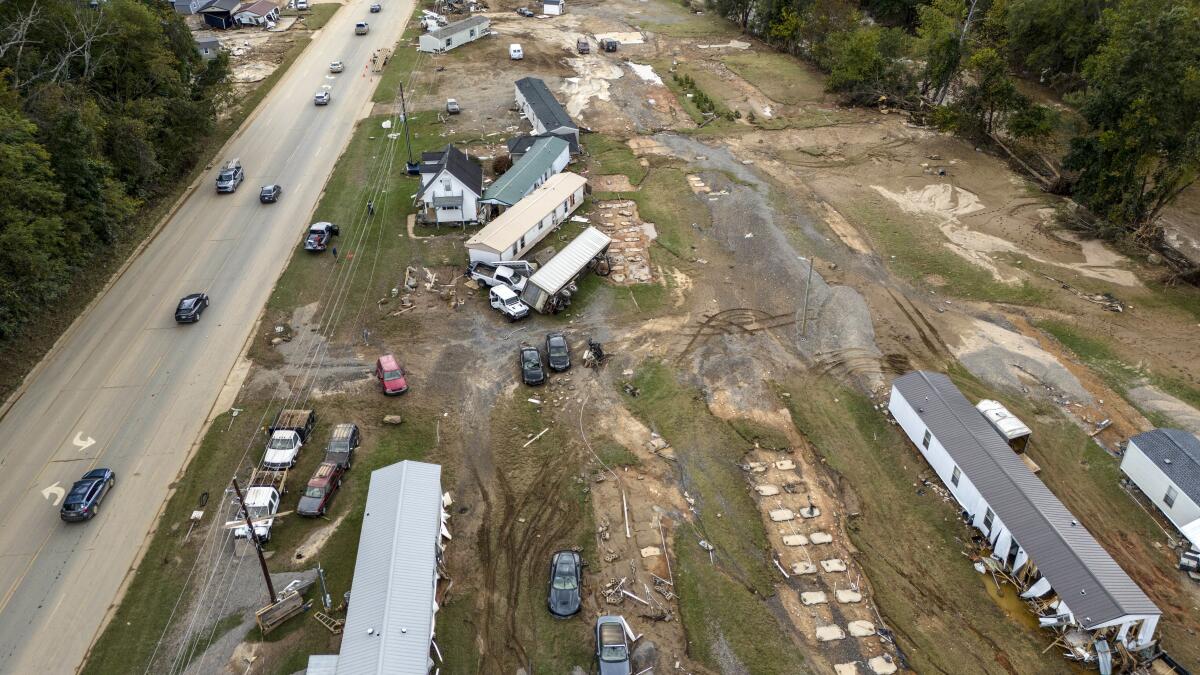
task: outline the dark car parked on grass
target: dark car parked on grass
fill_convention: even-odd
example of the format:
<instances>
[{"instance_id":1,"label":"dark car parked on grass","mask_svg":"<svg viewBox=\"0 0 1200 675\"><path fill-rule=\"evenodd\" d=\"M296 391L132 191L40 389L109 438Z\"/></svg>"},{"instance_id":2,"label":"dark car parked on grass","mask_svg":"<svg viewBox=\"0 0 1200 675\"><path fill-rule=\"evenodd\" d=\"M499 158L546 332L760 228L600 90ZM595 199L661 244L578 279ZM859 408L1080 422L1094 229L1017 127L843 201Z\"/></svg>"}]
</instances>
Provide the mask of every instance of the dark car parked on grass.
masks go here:
<instances>
[{"instance_id":1,"label":"dark car parked on grass","mask_svg":"<svg viewBox=\"0 0 1200 675\"><path fill-rule=\"evenodd\" d=\"M259 199L261 203L275 203L282 194L282 188L277 184L272 184L261 187Z\"/></svg>"},{"instance_id":2,"label":"dark car parked on grass","mask_svg":"<svg viewBox=\"0 0 1200 675\"><path fill-rule=\"evenodd\" d=\"M304 495L300 498L297 508L297 515L312 517L320 517L326 514L333 496L341 486L344 469L335 463L329 462L324 462L319 465L307 484Z\"/></svg>"},{"instance_id":3,"label":"dark car parked on grass","mask_svg":"<svg viewBox=\"0 0 1200 675\"><path fill-rule=\"evenodd\" d=\"M63 501L60 511L61 519L68 522L75 522L89 520L98 514L100 503L115 484L115 473L108 468L99 468L88 472L80 480L75 482Z\"/></svg>"},{"instance_id":4,"label":"dark car parked on grass","mask_svg":"<svg viewBox=\"0 0 1200 675\"><path fill-rule=\"evenodd\" d=\"M551 370L557 372L562 372L568 370L571 366L571 358L569 345L564 334L560 332L547 333L546 340L547 362Z\"/></svg>"},{"instance_id":5,"label":"dark car parked on grass","mask_svg":"<svg viewBox=\"0 0 1200 675\"><path fill-rule=\"evenodd\" d=\"M202 313L209 305L209 297L204 293L193 293L182 298L177 306L175 313L175 320L179 323L190 323L199 321Z\"/></svg>"},{"instance_id":6,"label":"dark car parked on grass","mask_svg":"<svg viewBox=\"0 0 1200 675\"><path fill-rule=\"evenodd\" d=\"M324 462L333 463L348 471L352 468L353 456L356 449L361 443L361 436L358 427L351 423L342 423L335 427L326 448Z\"/></svg>"},{"instance_id":7,"label":"dark car parked on grass","mask_svg":"<svg viewBox=\"0 0 1200 675\"><path fill-rule=\"evenodd\" d=\"M535 386L545 383L546 375L542 363L539 350L535 347L527 345L522 345L519 349L519 364L521 371L522 380L526 385Z\"/></svg>"},{"instance_id":8,"label":"dark car parked on grass","mask_svg":"<svg viewBox=\"0 0 1200 675\"><path fill-rule=\"evenodd\" d=\"M551 559L548 598L548 609L555 617L564 618L572 616L581 610L582 560L576 551L564 550L554 554Z\"/></svg>"}]
</instances>

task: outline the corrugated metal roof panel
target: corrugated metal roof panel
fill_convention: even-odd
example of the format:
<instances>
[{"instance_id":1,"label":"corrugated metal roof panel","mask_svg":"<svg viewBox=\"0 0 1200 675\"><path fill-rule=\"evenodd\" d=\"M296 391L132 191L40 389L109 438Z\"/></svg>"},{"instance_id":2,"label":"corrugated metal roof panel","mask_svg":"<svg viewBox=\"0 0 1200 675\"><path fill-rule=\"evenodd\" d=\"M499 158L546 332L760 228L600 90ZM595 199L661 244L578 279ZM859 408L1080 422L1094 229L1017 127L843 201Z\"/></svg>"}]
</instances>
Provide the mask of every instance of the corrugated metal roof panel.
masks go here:
<instances>
[{"instance_id":1,"label":"corrugated metal roof panel","mask_svg":"<svg viewBox=\"0 0 1200 675\"><path fill-rule=\"evenodd\" d=\"M490 18L482 16L474 16L457 22L451 23L445 26L429 32L428 35L437 39L442 40L448 37L452 37L473 27L490 25Z\"/></svg>"},{"instance_id":2,"label":"corrugated metal roof panel","mask_svg":"<svg viewBox=\"0 0 1200 675\"><path fill-rule=\"evenodd\" d=\"M1133 436L1130 440L1183 492L1196 503L1200 503L1200 439L1188 432L1176 429L1156 429Z\"/></svg>"},{"instance_id":3,"label":"corrugated metal roof panel","mask_svg":"<svg viewBox=\"0 0 1200 675\"><path fill-rule=\"evenodd\" d=\"M1047 487L1038 479L944 374L916 371L895 379L894 387L912 407L1029 556L1085 629L1091 628L1125 615L1158 615L1162 613Z\"/></svg>"},{"instance_id":4,"label":"corrugated metal roof panel","mask_svg":"<svg viewBox=\"0 0 1200 675\"><path fill-rule=\"evenodd\" d=\"M587 181L581 176L567 171L553 176L533 192L519 201L465 242L468 247L484 247L497 252L502 252L508 249L531 229L534 225L551 213L574 192L584 186Z\"/></svg>"},{"instance_id":5,"label":"corrugated metal roof panel","mask_svg":"<svg viewBox=\"0 0 1200 675\"><path fill-rule=\"evenodd\" d=\"M588 262L605 250L611 244L611 238L596 228L589 226L546 264L535 272L529 279L529 284L541 288L549 294L556 293L586 266Z\"/></svg>"},{"instance_id":6,"label":"corrugated metal roof panel","mask_svg":"<svg viewBox=\"0 0 1200 675\"><path fill-rule=\"evenodd\" d=\"M351 589L352 593L336 671L340 675L369 675L387 673L415 674L428 672L430 645L433 629L435 584L437 579L437 548L440 536L442 505L439 465L410 461L403 461L372 472Z\"/></svg>"},{"instance_id":7,"label":"corrugated metal roof panel","mask_svg":"<svg viewBox=\"0 0 1200 675\"><path fill-rule=\"evenodd\" d=\"M578 128L566 111L549 90L542 79L530 77L526 77L516 81L515 85L525 99L531 107L533 112L546 129L551 131L562 127L571 128Z\"/></svg>"}]
</instances>

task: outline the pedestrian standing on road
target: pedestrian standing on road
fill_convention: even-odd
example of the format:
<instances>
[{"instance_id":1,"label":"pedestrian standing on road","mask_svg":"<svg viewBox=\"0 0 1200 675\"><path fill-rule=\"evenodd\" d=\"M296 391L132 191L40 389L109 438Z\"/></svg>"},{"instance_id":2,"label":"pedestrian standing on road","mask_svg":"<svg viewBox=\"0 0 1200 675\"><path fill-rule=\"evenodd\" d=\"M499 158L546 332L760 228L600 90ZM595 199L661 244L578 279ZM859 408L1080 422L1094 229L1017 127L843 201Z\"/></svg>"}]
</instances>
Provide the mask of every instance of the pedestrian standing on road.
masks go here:
<instances>
[{"instance_id":1,"label":"pedestrian standing on road","mask_svg":"<svg viewBox=\"0 0 1200 675\"><path fill-rule=\"evenodd\" d=\"M336 246L332 247L332 254L335 261L335 264L338 260L338 254Z\"/></svg>"},{"instance_id":2,"label":"pedestrian standing on road","mask_svg":"<svg viewBox=\"0 0 1200 675\"><path fill-rule=\"evenodd\" d=\"M369 215L374 215L374 209L373 200L368 200L367 206Z\"/></svg>"}]
</instances>

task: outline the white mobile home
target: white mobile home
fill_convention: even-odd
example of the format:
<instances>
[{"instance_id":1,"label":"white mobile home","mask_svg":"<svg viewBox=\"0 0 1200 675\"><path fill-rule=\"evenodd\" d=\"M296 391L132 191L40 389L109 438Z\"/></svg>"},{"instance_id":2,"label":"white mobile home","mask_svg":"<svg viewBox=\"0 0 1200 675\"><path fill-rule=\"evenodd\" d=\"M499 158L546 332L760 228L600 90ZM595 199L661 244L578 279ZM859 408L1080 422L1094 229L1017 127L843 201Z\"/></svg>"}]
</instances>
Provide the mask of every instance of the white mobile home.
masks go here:
<instances>
[{"instance_id":1,"label":"white mobile home","mask_svg":"<svg viewBox=\"0 0 1200 675\"><path fill-rule=\"evenodd\" d=\"M557 15L565 14L565 0L543 0L543 14L552 16Z\"/></svg>"},{"instance_id":2,"label":"white mobile home","mask_svg":"<svg viewBox=\"0 0 1200 675\"><path fill-rule=\"evenodd\" d=\"M443 52L448 51L466 43L471 42L490 34L490 20L486 17L477 15L422 34L418 40L418 51L427 52Z\"/></svg>"},{"instance_id":3,"label":"white mobile home","mask_svg":"<svg viewBox=\"0 0 1200 675\"><path fill-rule=\"evenodd\" d=\"M554 175L564 170L570 159L568 142L556 137L550 136L537 139L528 151L515 160L511 168L493 182L485 191L480 203L489 206L498 213L514 205Z\"/></svg>"},{"instance_id":4,"label":"white mobile home","mask_svg":"<svg viewBox=\"0 0 1200 675\"><path fill-rule=\"evenodd\" d=\"M1193 434L1178 429L1157 429L1131 437L1120 465L1121 469L1130 479L1162 512L1196 548L1200 550L1200 440Z\"/></svg>"},{"instance_id":5,"label":"white mobile home","mask_svg":"<svg viewBox=\"0 0 1200 675\"><path fill-rule=\"evenodd\" d=\"M521 299L534 310L543 313L555 313L570 303L570 294L565 292L566 288L588 269L606 252L612 239L596 228L589 226L549 261L531 276L522 293Z\"/></svg>"},{"instance_id":6,"label":"white mobile home","mask_svg":"<svg viewBox=\"0 0 1200 675\"><path fill-rule=\"evenodd\" d=\"M469 239L466 243L471 262L480 261L490 263L521 258L548 234L559 226L583 202L586 183L586 179L574 173L564 172L553 176L527 196L508 209Z\"/></svg>"},{"instance_id":7,"label":"white mobile home","mask_svg":"<svg viewBox=\"0 0 1200 675\"><path fill-rule=\"evenodd\" d=\"M1051 609L1038 619L1043 626L1079 626L1099 640L1122 643L1131 652L1151 645L1161 612L1085 528L1015 454L984 417L943 374L918 371L901 376L894 381L889 402L890 413L944 483L962 509L962 515L985 536L998 562L1023 584L1024 597L1046 598Z\"/></svg>"},{"instance_id":8,"label":"white mobile home","mask_svg":"<svg viewBox=\"0 0 1200 675\"><path fill-rule=\"evenodd\" d=\"M551 134L560 136L569 141L571 154L577 154L579 150L579 130L566 111L549 90L543 80L531 77L525 77L515 82L515 99L518 106L532 125L535 135Z\"/></svg>"}]
</instances>

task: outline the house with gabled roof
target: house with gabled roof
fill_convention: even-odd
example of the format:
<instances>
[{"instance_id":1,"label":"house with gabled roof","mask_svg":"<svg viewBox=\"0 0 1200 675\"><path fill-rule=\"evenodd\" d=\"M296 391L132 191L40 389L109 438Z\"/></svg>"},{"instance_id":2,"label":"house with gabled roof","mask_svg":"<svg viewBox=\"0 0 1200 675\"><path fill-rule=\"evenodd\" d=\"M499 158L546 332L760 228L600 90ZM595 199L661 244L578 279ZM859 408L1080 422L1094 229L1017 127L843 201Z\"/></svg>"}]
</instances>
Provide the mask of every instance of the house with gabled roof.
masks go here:
<instances>
[{"instance_id":1,"label":"house with gabled roof","mask_svg":"<svg viewBox=\"0 0 1200 675\"><path fill-rule=\"evenodd\" d=\"M497 215L512 206L543 184L551 177L565 169L570 159L569 144L560 138L551 136L540 138L503 174L494 181L485 191L481 202L486 208L488 218Z\"/></svg>"},{"instance_id":2,"label":"house with gabled roof","mask_svg":"<svg viewBox=\"0 0 1200 675\"><path fill-rule=\"evenodd\" d=\"M516 103L532 126L535 134L548 134L563 135L570 142L570 152L575 155L579 150L579 128L548 88L544 81L538 78L526 77L515 82L515 95Z\"/></svg>"},{"instance_id":3,"label":"house with gabled roof","mask_svg":"<svg viewBox=\"0 0 1200 675\"><path fill-rule=\"evenodd\" d=\"M1120 466L1121 470L1176 527L1195 548L1200 549L1200 439L1189 432L1177 429L1156 429L1130 437Z\"/></svg>"},{"instance_id":4,"label":"house with gabled roof","mask_svg":"<svg viewBox=\"0 0 1200 675\"><path fill-rule=\"evenodd\" d=\"M447 145L443 150L423 153L419 169L422 185L414 199L419 212L418 217L421 222L435 225L472 223L479 220L479 200L483 194L483 174L481 166L453 145Z\"/></svg>"}]
</instances>

